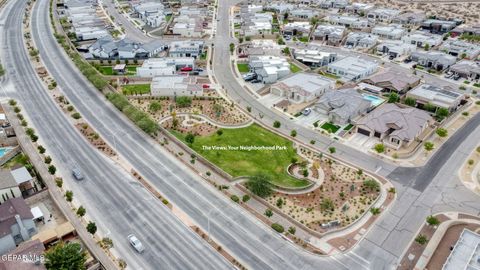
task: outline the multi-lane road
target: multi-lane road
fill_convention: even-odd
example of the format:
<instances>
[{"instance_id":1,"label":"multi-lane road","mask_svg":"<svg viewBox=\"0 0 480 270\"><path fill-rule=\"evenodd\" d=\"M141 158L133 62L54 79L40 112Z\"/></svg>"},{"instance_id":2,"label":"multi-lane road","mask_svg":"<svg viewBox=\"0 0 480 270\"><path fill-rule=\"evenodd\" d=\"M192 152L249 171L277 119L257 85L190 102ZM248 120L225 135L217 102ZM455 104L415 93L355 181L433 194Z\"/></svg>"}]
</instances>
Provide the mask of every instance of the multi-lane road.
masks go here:
<instances>
[{"instance_id":1,"label":"multi-lane road","mask_svg":"<svg viewBox=\"0 0 480 270\"><path fill-rule=\"evenodd\" d=\"M32 34L43 61L65 95L88 122L112 145L116 135L116 151L144 176L176 206L183 210L192 220L205 230L210 217L212 237L247 267L253 269L316 269L320 266L324 269L388 269L393 268L404 247L427 215L438 210L460 210L477 215L480 208L479 200L461 185L456 177L456 171L467 156L463 151L447 151L437 170L430 172L423 168L414 169L416 177L427 174L419 180L427 183L422 190L415 189L402 178L397 186L400 198L360 244L350 252L332 257L322 257L307 253L286 241L220 193L206 184L145 135L110 105L105 99L78 71L55 41L51 33L48 12L48 0L37 0L32 18ZM7 6L4 34L2 48L7 49L4 61L16 91L16 96L30 117L38 132L60 168L67 176L72 165L80 165L88 180L80 184L68 179L81 203L90 202L87 206L93 217L110 230L121 257L125 257L133 269L157 269L160 264L168 268L194 269L198 268L221 269L230 268L223 259L182 224L167 210L148 194L117 166L92 148L69 123L42 87L30 64L22 43L21 20L25 0L18 0ZM227 61L218 61L228 59L228 28L228 8L234 1L220 1L214 61L216 76L235 100L241 99L241 106L250 103L256 112L265 111L263 121L281 120L292 130L294 125L276 114L271 114L260 104L255 103L234 79ZM334 142L338 155L371 170L379 169L385 175L400 169ZM142 255L134 255L121 236L132 230L146 243L149 253ZM452 142L454 149L470 149L479 142L473 134L480 131L478 125L472 124L470 128L472 133L465 132L464 141ZM306 132L302 139L309 140L309 136L315 136ZM326 142L324 148L333 142Z\"/></svg>"}]
</instances>

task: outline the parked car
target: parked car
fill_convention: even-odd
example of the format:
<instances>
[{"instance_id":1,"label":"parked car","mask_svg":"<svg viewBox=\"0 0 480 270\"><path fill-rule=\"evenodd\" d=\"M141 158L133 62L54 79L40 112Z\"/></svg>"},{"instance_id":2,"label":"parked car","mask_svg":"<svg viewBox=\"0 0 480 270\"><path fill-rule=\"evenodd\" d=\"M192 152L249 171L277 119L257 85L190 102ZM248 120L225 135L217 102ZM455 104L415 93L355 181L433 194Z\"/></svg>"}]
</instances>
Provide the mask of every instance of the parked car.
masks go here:
<instances>
[{"instance_id":1,"label":"parked car","mask_svg":"<svg viewBox=\"0 0 480 270\"><path fill-rule=\"evenodd\" d=\"M310 114L312 110L310 109L312 108L305 108L303 111L303 115L307 116L308 115Z\"/></svg>"},{"instance_id":2,"label":"parked car","mask_svg":"<svg viewBox=\"0 0 480 270\"><path fill-rule=\"evenodd\" d=\"M143 245L140 241L134 234L131 234L127 236L127 237L130 243L135 249L138 253L142 253L145 249Z\"/></svg>"},{"instance_id":3,"label":"parked car","mask_svg":"<svg viewBox=\"0 0 480 270\"><path fill-rule=\"evenodd\" d=\"M291 40L291 36L290 35L286 35L284 36L285 40L289 41L287 40Z\"/></svg>"},{"instance_id":4,"label":"parked car","mask_svg":"<svg viewBox=\"0 0 480 270\"><path fill-rule=\"evenodd\" d=\"M204 89L209 89L210 87L211 86L207 84L203 84L202 87Z\"/></svg>"},{"instance_id":5,"label":"parked car","mask_svg":"<svg viewBox=\"0 0 480 270\"><path fill-rule=\"evenodd\" d=\"M459 74L455 74L453 77L454 80L456 81L460 79L460 75Z\"/></svg>"},{"instance_id":6,"label":"parked car","mask_svg":"<svg viewBox=\"0 0 480 270\"><path fill-rule=\"evenodd\" d=\"M73 169L72 170L72 174L76 180L80 181L84 179L84 177L80 169L76 168L75 168Z\"/></svg>"},{"instance_id":7,"label":"parked car","mask_svg":"<svg viewBox=\"0 0 480 270\"><path fill-rule=\"evenodd\" d=\"M410 63L412 60L408 58L404 60L404 63Z\"/></svg>"},{"instance_id":8,"label":"parked car","mask_svg":"<svg viewBox=\"0 0 480 270\"><path fill-rule=\"evenodd\" d=\"M250 82L252 83L261 83L262 81L263 80L255 79Z\"/></svg>"},{"instance_id":9,"label":"parked car","mask_svg":"<svg viewBox=\"0 0 480 270\"><path fill-rule=\"evenodd\" d=\"M197 68L195 69L194 70L194 71L201 72L205 71L201 68Z\"/></svg>"},{"instance_id":10,"label":"parked car","mask_svg":"<svg viewBox=\"0 0 480 270\"><path fill-rule=\"evenodd\" d=\"M191 71L194 69L192 67L186 66L187 67L183 67L179 70L182 71Z\"/></svg>"},{"instance_id":11,"label":"parked car","mask_svg":"<svg viewBox=\"0 0 480 270\"><path fill-rule=\"evenodd\" d=\"M199 75L199 72L197 71L193 71L189 72L189 75Z\"/></svg>"},{"instance_id":12,"label":"parked car","mask_svg":"<svg viewBox=\"0 0 480 270\"><path fill-rule=\"evenodd\" d=\"M256 74L254 73L248 73L244 75L243 74L243 79L246 81L250 81L256 78Z\"/></svg>"}]
</instances>

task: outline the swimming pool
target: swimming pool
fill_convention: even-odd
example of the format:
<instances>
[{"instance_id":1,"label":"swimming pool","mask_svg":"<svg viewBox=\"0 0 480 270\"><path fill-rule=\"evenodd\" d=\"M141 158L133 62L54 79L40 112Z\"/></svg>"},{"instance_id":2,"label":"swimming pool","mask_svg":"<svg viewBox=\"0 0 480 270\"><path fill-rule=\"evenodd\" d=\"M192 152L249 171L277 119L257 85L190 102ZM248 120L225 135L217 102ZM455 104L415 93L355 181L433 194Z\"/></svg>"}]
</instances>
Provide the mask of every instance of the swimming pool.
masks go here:
<instances>
[{"instance_id":1,"label":"swimming pool","mask_svg":"<svg viewBox=\"0 0 480 270\"><path fill-rule=\"evenodd\" d=\"M381 98L380 98L376 96L366 94L362 94L363 98L371 102L372 104L372 106L376 107L383 103L386 100Z\"/></svg>"},{"instance_id":2,"label":"swimming pool","mask_svg":"<svg viewBox=\"0 0 480 270\"><path fill-rule=\"evenodd\" d=\"M7 152L11 150L11 148L7 147L4 147L0 148L0 157L4 156Z\"/></svg>"}]
</instances>

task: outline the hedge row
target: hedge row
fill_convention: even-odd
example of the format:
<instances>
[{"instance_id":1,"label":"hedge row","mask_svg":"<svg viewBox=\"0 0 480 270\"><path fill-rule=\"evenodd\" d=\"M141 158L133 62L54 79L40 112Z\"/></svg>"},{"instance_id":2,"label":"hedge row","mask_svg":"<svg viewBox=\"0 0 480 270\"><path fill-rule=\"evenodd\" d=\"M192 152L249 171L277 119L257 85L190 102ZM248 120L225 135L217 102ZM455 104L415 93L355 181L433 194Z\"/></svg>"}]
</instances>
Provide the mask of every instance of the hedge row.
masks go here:
<instances>
[{"instance_id":1,"label":"hedge row","mask_svg":"<svg viewBox=\"0 0 480 270\"><path fill-rule=\"evenodd\" d=\"M154 134L158 131L159 127L157 123L146 113L140 110L134 106L130 104L127 98L123 95L119 93L108 93L106 96L108 100L113 103L115 107L121 111L141 129L145 132L150 135Z\"/></svg>"}]
</instances>

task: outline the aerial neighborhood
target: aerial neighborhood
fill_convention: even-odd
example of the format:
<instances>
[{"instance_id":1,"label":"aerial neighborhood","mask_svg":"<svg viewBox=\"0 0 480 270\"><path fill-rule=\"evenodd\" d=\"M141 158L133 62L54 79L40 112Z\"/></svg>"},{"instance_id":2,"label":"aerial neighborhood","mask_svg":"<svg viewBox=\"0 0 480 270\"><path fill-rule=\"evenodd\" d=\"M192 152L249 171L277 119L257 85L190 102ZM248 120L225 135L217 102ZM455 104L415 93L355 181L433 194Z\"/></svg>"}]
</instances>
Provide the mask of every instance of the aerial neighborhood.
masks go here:
<instances>
[{"instance_id":1,"label":"aerial neighborhood","mask_svg":"<svg viewBox=\"0 0 480 270\"><path fill-rule=\"evenodd\" d=\"M480 269L480 65L480 2L470 0L110 0L0 0L0 156L0 270L163 269L392 269L409 270L432 269Z\"/></svg>"}]
</instances>

